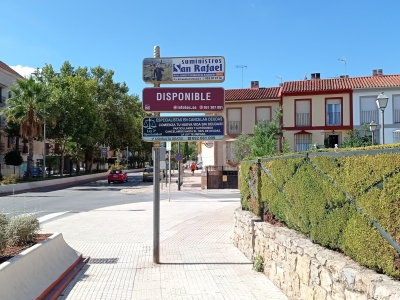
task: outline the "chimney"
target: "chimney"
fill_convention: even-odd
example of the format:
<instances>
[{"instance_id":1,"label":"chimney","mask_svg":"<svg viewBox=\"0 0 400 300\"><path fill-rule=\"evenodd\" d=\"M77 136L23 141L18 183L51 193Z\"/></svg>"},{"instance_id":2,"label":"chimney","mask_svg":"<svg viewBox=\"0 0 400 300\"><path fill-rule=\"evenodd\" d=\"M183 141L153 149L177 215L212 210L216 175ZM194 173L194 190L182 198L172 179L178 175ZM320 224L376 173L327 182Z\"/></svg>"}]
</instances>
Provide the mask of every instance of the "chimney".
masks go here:
<instances>
[{"instance_id":1,"label":"chimney","mask_svg":"<svg viewBox=\"0 0 400 300\"><path fill-rule=\"evenodd\" d=\"M259 81L251 81L251 89L259 89Z\"/></svg>"},{"instance_id":2,"label":"chimney","mask_svg":"<svg viewBox=\"0 0 400 300\"><path fill-rule=\"evenodd\" d=\"M319 80L320 78L320 73L312 73L311 76L311 80Z\"/></svg>"},{"instance_id":3,"label":"chimney","mask_svg":"<svg viewBox=\"0 0 400 300\"><path fill-rule=\"evenodd\" d=\"M377 69L373 69L372 72L372 76L377 76Z\"/></svg>"},{"instance_id":4,"label":"chimney","mask_svg":"<svg viewBox=\"0 0 400 300\"><path fill-rule=\"evenodd\" d=\"M379 76L383 76L383 69L377 69L377 75Z\"/></svg>"},{"instance_id":5,"label":"chimney","mask_svg":"<svg viewBox=\"0 0 400 300\"><path fill-rule=\"evenodd\" d=\"M349 78L349 75L340 75L340 78Z\"/></svg>"}]
</instances>

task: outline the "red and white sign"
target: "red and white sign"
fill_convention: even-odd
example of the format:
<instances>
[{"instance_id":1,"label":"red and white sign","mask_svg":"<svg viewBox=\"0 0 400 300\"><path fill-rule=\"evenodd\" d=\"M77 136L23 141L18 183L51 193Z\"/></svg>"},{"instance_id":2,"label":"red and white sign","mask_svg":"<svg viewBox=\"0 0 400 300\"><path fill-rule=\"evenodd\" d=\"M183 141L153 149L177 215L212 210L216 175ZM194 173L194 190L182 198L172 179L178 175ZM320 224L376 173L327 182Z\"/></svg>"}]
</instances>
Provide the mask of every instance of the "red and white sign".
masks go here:
<instances>
[{"instance_id":1,"label":"red and white sign","mask_svg":"<svg viewBox=\"0 0 400 300\"><path fill-rule=\"evenodd\" d=\"M176 88L143 88L142 106L144 111L163 112L184 112L193 111L197 112L220 111L224 110L225 96L225 90L221 87L202 87L194 88L190 87Z\"/></svg>"}]
</instances>

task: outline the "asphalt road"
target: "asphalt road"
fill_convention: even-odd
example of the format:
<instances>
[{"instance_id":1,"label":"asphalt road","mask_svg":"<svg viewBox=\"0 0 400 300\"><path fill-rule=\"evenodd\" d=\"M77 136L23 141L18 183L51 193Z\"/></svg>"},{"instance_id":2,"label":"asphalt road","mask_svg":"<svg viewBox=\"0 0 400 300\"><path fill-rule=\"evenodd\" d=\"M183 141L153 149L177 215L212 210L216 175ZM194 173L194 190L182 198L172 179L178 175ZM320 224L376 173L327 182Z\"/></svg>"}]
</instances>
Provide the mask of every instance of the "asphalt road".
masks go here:
<instances>
[{"instance_id":1,"label":"asphalt road","mask_svg":"<svg viewBox=\"0 0 400 300\"><path fill-rule=\"evenodd\" d=\"M8 196L0 197L0 211L10 216L29 213L35 213L38 217L41 223L54 218L62 218L72 214L79 213L110 206L138 202L153 201L152 182L142 182L142 173L128 173L128 183L111 183L109 186L107 180L99 180L70 187L62 188L45 188L38 191ZM172 183L171 188L171 197L178 200L190 197L194 193L185 193L184 189L178 192L176 184ZM217 198L226 199L226 201L233 197L238 197L238 194L224 194L220 192L213 194L204 194L199 191L199 195L195 198L201 197L208 198ZM145 193L127 194L120 191L128 188L147 188ZM161 201L168 199L168 193L162 192L160 198Z\"/></svg>"}]
</instances>

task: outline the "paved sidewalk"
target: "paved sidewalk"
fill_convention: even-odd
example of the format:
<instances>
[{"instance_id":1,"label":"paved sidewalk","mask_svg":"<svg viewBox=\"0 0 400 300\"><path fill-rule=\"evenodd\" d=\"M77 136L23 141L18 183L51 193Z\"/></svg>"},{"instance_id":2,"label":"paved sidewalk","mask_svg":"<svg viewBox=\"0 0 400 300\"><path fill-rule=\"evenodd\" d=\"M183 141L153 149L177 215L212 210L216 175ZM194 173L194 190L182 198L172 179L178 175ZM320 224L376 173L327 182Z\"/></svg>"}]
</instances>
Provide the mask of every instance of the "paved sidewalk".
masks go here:
<instances>
[{"instance_id":1,"label":"paved sidewalk","mask_svg":"<svg viewBox=\"0 0 400 300\"><path fill-rule=\"evenodd\" d=\"M160 265L153 264L152 240L153 202L140 202L103 208L43 223L42 232L62 232L67 243L85 256L90 256L91 260L68 286L59 299L265 299L278 300L287 298L265 275L254 271L251 263L233 244L233 213L240 203L238 194L229 194L232 198L223 197L219 199L200 193L190 193L185 200L164 200L167 190L161 190ZM132 194L131 197L140 197L140 194Z\"/></svg>"}]
</instances>

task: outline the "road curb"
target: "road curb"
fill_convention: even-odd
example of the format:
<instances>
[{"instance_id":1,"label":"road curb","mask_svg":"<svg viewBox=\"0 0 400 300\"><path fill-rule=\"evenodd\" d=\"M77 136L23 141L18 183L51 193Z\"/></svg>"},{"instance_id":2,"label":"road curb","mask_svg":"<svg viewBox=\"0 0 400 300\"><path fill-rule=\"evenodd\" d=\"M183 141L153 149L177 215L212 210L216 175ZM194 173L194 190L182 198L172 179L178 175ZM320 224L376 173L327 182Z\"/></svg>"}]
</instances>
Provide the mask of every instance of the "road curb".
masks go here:
<instances>
[{"instance_id":1,"label":"road curb","mask_svg":"<svg viewBox=\"0 0 400 300\"><path fill-rule=\"evenodd\" d=\"M0 265L0 281L1 285L0 294L0 299L4 300L11 299L52 299L46 297L50 292L59 283L79 264L83 255L70 247L65 241L61 233L56 233L45 240L29 248L18 255Z\"/></svg>"},{"instance_id":2,"label":"road curb","mask_svg":"<svg viewBox=\"0 0 400 300\"><path fill-rule=\"evenodd\" d=\"M84 183L90 182L94 180L103 179L101 178L107 179L108 171L107 172L85 175L69 177L69 176L59 179L46 180L42 181L21 183L8 185L0 185L0 197L29 192L33 192L47 188L67 187L66 186ZM142 172L144 169L132 169L126 171L129 173L135 173Z\"/></svg>"}]
</instances>

